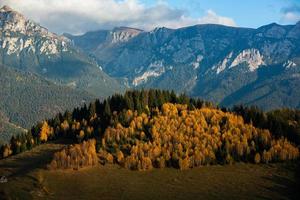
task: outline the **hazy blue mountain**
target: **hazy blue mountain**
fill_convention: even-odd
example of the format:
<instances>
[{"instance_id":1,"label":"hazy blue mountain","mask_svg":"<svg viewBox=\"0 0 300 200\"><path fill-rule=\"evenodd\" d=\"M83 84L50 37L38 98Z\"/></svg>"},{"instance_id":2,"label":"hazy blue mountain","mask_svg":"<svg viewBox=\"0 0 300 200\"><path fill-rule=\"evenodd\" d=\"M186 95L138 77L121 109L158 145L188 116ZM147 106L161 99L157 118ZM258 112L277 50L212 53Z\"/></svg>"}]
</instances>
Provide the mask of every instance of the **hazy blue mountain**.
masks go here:
<instances>
[{"instance_id":1,"label":"hazy blue mountain","mask_svg":"<svg viewBox=\"0 0 300 200\"><path fill-rule=\"evenodd\" d=\"M158 28L150 32L140 31L125 40L114 41L107 39L115 30L90 32L80 36L65 35L77 46L83 49L88 54L92 55L105 72L114 77L123 80L130 87L139 88L144 87L153 88L173 89L178 92L185 92L190 95L200 97L226 105L232 105L238 103L253 104L268 109L285 106L290 107L300 107L300 97L297 87L300 78L300 24L283 26L274 23L256 29L231 27L209 24L176 29ZM123 34L127 33L130 28L126 28Z\"/></svg>"}]
</instances>

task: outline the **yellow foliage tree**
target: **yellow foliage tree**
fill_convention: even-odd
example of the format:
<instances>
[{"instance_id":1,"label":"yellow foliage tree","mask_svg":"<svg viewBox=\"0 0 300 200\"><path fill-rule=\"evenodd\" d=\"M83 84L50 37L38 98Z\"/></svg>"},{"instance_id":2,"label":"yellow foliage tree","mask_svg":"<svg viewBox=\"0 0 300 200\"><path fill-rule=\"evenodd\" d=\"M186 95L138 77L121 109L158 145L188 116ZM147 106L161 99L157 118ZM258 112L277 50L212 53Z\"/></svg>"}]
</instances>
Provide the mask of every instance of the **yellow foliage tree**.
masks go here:
<instances>
[{"instance_id":1,"label":"yellow foliage tree","mask_svg":"<svg viewBox=\"0 0 300 200\"><path fill-rule=\"evenodd\" d=\"M41 128L39 135L39 137L40 141L45 142L49 139L47 138L53 134L53 128L49 126L47 122L45 121L44 121Z\"/></svg>"},{"instance_id":2,"label":"yellow foliage tree","mask_svg":"<svg viewBox=\"0 0 300 200\"><path fill-rule=\"evenodd\" d=\"M243 118L231 113L212 108L205 108L189 110L186 105L166 103L162 105L161 110L157 108L151 110L153 115L143 113L139 115L138 112L129 110L126 112L127 126L123 126L118 122L112 127L107 128L102 139L102 145L103 151L111 154L117 162L129 169L135 169L144 170L151 169L152 165L159 168L172 165L184 169L221 162L230 164L236 161L250 161L256 163L264 162L266 163L281 160L293 160L299 158L299 149L283 138L278 140L273 139L269 131L256 128L251 124L244 123ZM117 149L117 153L111 151L111 147Z\"/></svg>"},{"instance_id":3,"label":"yellow foliage tree","mask_svg":"<svg viewBox=\"0 0 300 200\"><path fill-rule=\"evenodd\" d=\"M254 159L255 163L258 164L261 162L261 157L259 153L256 153Z\"/></svg>"}]
</instances>

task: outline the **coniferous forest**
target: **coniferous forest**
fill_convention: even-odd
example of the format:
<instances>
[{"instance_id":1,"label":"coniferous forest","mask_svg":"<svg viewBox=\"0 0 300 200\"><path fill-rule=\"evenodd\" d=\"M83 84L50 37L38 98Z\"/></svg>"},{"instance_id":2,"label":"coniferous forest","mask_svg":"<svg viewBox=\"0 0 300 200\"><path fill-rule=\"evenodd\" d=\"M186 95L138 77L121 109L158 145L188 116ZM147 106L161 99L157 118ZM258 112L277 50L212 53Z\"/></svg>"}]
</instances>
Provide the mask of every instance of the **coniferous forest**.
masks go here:
<instances>
[{"instance_id":1,"label":"coniferous forest","mask_svg":"<svg viewBox=\"0 0 300 200\"><path fill-rule=\"evenodd\" d=\"M235 106L231 109L227 108L220 108L212 103L189 97L183 94L177 96L174 91L153 90L127 91L124 95L116 94L102 101L96 100L82 107L56 115L54 118L45 120L32 127L27 133L12 137L9 144L4 144L1 148L1 157L5 158L31 149L38 145L60 139L70 139L79 144L71 145L56 153L52 161L48 166L51 169L77 168L96 164L98 159L102 164L109 163L115 163L129 169L138 170L146 170L154 168L172 167L182 169L186 169L209 164L231 164L235 162L265 163L299 159L299 155L300 119L300 111L285 109L272 111L266 113L256 107Z\"/></svg>"}]
</instances>

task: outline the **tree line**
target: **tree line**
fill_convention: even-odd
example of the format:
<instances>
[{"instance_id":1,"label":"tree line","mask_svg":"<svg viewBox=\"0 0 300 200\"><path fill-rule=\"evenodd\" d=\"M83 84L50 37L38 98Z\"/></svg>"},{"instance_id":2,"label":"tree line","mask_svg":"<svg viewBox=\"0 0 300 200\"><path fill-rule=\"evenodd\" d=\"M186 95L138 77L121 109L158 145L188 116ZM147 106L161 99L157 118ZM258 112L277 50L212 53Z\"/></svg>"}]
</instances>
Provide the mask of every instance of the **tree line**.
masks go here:
<instances>
[{"instance_id":1,"label":"tree line","mask_svg":"<svg viewBox=\"0 0 300 200\"><path fill-rule=\"evenodd\" d=\"M149 121L158 117L163 110L167 102L175 105L179 104L186 107L186 112L192 112L202 108L211 109L221 112L219 108L211 102L207 102L196 98L190 98L183 94L177 96L174 91L152 90L135 90L127 91L124 95L116 94L102 101L96 100L87 105L82 106L66 112L57 114L54 118L43 121L34 126L25 134L12 137L9 144L2 145L0 149L0 156L3 158L28 150L39 144L54 140L61 138L71 138L77 143L94 138L97 140L96 149L106 161L111 162L122 161L127 167L131 165L127 157L129 154L125 151L115 149L114 146L106 145L104 149L103 139L106 141L107 132L121 126L129 129L135 121L133 120L136 116L140 120L147 117ZM247 123L261 129L269 129L276 138L280 146L284 146L290 143L285 139L280 139L282 135L295 143L300 144L296 136L299 136L299 114L286 114L289 112L299 113L299 111L290 110L274 111L274 114L264 112L256 108L249 108L242 106L237 106L231 109L221 109L226 113L234 113L242 116L243 120ZM229 154L226 161L225 153L220 150L214 151L216 159L214 162L222 162L226 163L238 160L251 160L251 162L265 161L268 155L262 151L258 151L259 154L249 157L236 159L236 154ZM144 134L142 141L152 139L149 124L143 124L145 122L139 122L138 127L142 123L144 130L142 135ZM141 162L142 168L148 168L158 165L158 161L154 161L144 158ZM187 161L186 157L181 157L182 160L177 162L174 166L186 166ZM275 145L271 138L268 144L269 146ZM279 127L275 125L279 120L283 124ZM160 161L161 165L169 165L168 162ZM206 158L201 163L209 163ZM133 140L130 140L129 144L133 145ZM291 127L296 127L290 132ZM223 146L217 148L225 149ZM262 117L265 121L261 122ZM150 166L150 160L153 165ZM191 127L187 129L191 131Z\"/></svg>"},{"instance_id":2,"label":"tree line","mask_svg":"<svg viewBox=\"0 0 300 200\"><path fill-rule=\"evenodd\" d=\"M185 94L176 95L174 91L151 90L140 90L142 91L133 90L127 91L124 95L116 94L102 101L98 99L81 107L74 108L72 111L67 111L57 114L54 118L45 120L35 125L25 134L13 136L8 144L3 144L0 148L0 158L3 158L23 152L43 143L61 138L70 138L74 140L74 142L79 142L93 138L101 138L106 128L115 123L116 119L120 120L124 119L124 111L128 110L128 109L137 111L138 113L149 112L153 108L160 107L167 102L187 104L191 107L203 107L201 106L214 107L212 103L203 101L199 99L188 98Z\"/></svg>"},{"instance_id":3,"label":"tree line","mask_svg":"<svg viewBox=\"0 0 300 200\"><path fill-rule=\"evenodd\" d=\"M287 108L279 109L267 112L263 112L262 110L255 106L248 107L241 105L232 107L232 112L233 112L243 117L246 123L251 123L258 128L267 129L276 137L278 138L283 136L284 137L298 145L300 145L300 110L289 109Z\"/></svg>"}]
</instances>

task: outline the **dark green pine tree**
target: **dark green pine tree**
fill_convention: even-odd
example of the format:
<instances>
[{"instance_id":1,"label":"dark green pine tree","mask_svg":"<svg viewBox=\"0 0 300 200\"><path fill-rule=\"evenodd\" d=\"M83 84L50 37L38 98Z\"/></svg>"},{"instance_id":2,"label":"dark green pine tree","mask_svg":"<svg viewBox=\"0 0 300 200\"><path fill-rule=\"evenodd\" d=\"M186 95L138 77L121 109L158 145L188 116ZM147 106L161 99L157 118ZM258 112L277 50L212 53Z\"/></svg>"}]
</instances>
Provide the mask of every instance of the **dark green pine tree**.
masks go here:
<instances>
[{"instance_id":1,"label":"dark green pine tree","mask_svg":"<svg viewBox=\"0 0 300 200\"><path fill-rule=\"evenodd\" d=\"M148 104L150 108L151 109L157 107L158 107L157 97L156 95L156 91L152 89L150 90L149 91L149 99Z\"/></svg>"},{"instance_id":2,"label":"dark green pine tree","mask_svg":"<svg viewBox=\"0 0 300 200\"><path fill-rule=\"evenodd\" d=\"M170 96L170 102L173 103L177 103L177 96L175 92L173 91L175 90L172 90Z\"/></svg>"},{"instance_id":3,"label":"dark green pine tree","mask_svg":"<svg viewBox=\"0 0 300 200\"><path fill-rule=\"evenodd\" d=\"M179 103L184 104L190 105L189 104L189 97L185 94L181 94L179 97Z\"/></svg>"},{"instance_id":4,"label":"dark green pine tree","mask_svg":"<svg viewBox=\"0 0 300 200\"><path fill-rule=\"evenodd\" d=\"M33 146L32 142L33 138L31 133L29 129L26 135L26 139L27 143L26 141L27 149L29 150L33 148Z\"/></svg>"},{"instance_id":5,"label":"dark green pine tree","mask_svg":"<svg viewBox=\"0 0 300 200\"><path fill-rule=\"evenodd\" d=\"M95 115L96 113L96 106L95 102L91 102L93 103L90 103L88 110L89 114L89 118L87 119L89 119Z\"/></svg>"},{"instance_id":6,"label":"dark green pine tree","mask_svg":"<svg viewBox=\"0 0 300 200\"><path fill-rule=\"evenodd\" d=\"M134 91L133 94L134 107L134 111L135 109L139 114L142 113L143 109L141 104L140 95L138 91Z\"/></svg>"},{"instance_id":7,"label":"dark green pine tree","mask_svg":"<svg viewBox=\"0 0 300 200\"><path fill-rule=\"evenodd\" d=\"M18 145L18 141L19 142L17 138L14 136L13 135L10 142L12 151L14 155L20 153L20 145Z\"/></svg>"},{"instance_id":8,"label":"dark green pine tree","mask_svg":"<svg viewBox=\"0 0 300 200\"><path fill-rule=\"evenodd\" d=\"M134 110L134 105L133 96L131 91L127 91L125 94L124 99L125 97L125 101L126 107L127 109Z\"/></svg>"},{"instance_id":9,"label":"dark green pine tree","mask_svg":"<svg viewBox=\"0 0 300 200\"><path fill-rule=\"evenodd\" d=\"M109 126L110 125L110 121L111 121L112 114L110 106L109 101L105 100L104 102L104 106L103 119L103 125L104 127L102 128L105 128Z\"/></svg>"},{"instance_id":10,"label":"dark green pine tree","mask_svg":"<svg viewBox=\"0 0 300 200\"><path fill-rule=\"evenodd\" d=\"M56 127L60 125L61 123L60 118L59 120L59 115L56 115L52 121L51 125L53 126L51 127Z\"/></svg>"},{"instance_id":11,"label":"dark green pine tree","mask_svg":"<svg viewBox=\"0 0 300 200\"><path fill-rule=\"evenodd\" d=\"M27 150L27 140L25 134L22 134L18 136L19 140L21 143L20 148L20 152L23 152Z\"/></svg>"},{"instance_id":12,"label":"dark green pine tree","mask_svg":"<svg viewBox=\"0 0 300 200\"><path fill-rule=\"evenodd\" d=\"M63 120L67 120L70 124L72 121L72 113L71 112L67 110L64 114L63 118L65 119Z\"/></svg>"}]
</instances>

